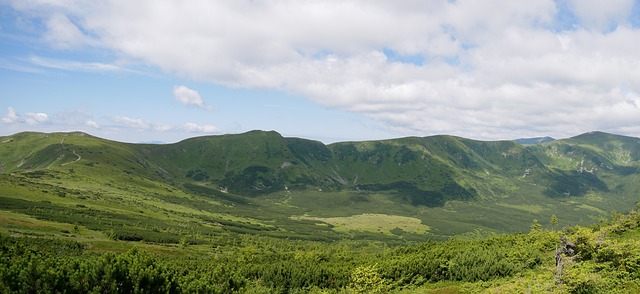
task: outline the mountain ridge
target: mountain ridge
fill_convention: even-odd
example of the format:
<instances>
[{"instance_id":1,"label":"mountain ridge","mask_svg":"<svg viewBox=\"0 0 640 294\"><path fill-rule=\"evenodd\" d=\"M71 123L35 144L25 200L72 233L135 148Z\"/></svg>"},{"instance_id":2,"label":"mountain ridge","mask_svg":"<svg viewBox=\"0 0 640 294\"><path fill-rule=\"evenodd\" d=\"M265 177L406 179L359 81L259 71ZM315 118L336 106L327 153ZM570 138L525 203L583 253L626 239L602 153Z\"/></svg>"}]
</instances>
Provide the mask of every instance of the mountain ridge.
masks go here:
<instances>
[{"instance_id":1,"label":"mountain ridge","mask_svg":"<svg viewBox=\"0 0 640 294\"><path fill-rule=\"evenodd\" d=\"M521 138L513 140L515 142L519 144L526 145L532 145L544 143L549 142L556 140L557 139L547 136L543 137L525 138Z\"/></svg>"},{"instance_id":2,"label":"mountain ridge","mask_svg":"<svg viewBox=\"0 0 640 294\"><path fill-rule=\"evenodd\" d=\"M115 197L109 202L112 207L121 199L142 205L148 212L158 213L157 208L188 211L199 209L216 215L223 213L228 219L243 218L261 233L295 235L292 225L303 227L326 223L331 225L323 230L325 238L335 238L346 231L349 235L379 234L375 228L351 229L342 222L338 229L331 224L336 218L379 215L381 220L394 216L416 219L431 229L427 236L448 236L469 233L514 232L526 229L532 218L548 219L551 214L559 214L566 223L587 223L598 219L611 210L623 210L638 201L640 186L635 181L640 163L640 139L598 132L585 133L574 137L527 146L511 141L481 141L445 135L325 144L319 141L283 136L274 131L251 131L246 133L196 137L169 144L140 144L111 141L80 132L51 134L28 132L0 137L0 175L12 181L47 187L41 190L57 190L59 194L87 193L96 197L92 203L98 207L106 205L100 197ZM395 236L402 238L425 238L406 232ZM383 231L378 239L395 235ZM46 195L36 199L53 200ZM227 222L219 219L215 223Z\"/></svg>"}]
</instances>

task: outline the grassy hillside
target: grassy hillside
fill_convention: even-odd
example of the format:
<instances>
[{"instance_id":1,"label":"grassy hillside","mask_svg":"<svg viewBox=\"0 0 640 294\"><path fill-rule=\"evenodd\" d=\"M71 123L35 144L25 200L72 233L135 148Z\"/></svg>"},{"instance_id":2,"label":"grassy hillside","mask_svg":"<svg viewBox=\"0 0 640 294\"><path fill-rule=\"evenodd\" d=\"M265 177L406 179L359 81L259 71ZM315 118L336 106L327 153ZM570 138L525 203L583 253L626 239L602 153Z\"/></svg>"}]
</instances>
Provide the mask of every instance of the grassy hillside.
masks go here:
<instances>
[{"instance_id":1,"label":"grassy hillside","mask_svg":"<svg viewBox=\"0 0 640 294\"><path fill-rule=\"evenodd\" d=\"M167 145L129 144L100 139L83 133L21 133L0 138L0 292L111 292L306 293L613 293L636 292L640 287L638 260L640 214L632 209L639 200L640 184L637 180L640 155L640 139L595 132L561 140L525 146L508 141L484 142L449 136L415 137L388 140L329 144L297 138L285 138L274 132L253 131L245 134L201 137Z\"/></svg>"},{"instance_id":2,"label":"grassy hillside","mask_svg":"<svg viewBox=\"0 0 640 294\"><path fill-rule=\"evenodd\" d=\"M35 237L0 236L0 291L44 293L56 292L159 293L473 293L637 293L640 289L640 229L640 213L635 210L626 215L613 213L611 221L589 227L572 226L559 230L544 227L534 221L529 232L472 240L453 239L443 242L423 242L411 245L391 247L382 243L345 241L332 243L288 240L251 236L246 236L232 242L220 240L200 245L159 246L143 243L129 243L127 248L120 242L110 241L112 248L97 250L94 243ZM2 221L30 222L17 216ZM72 234L84 235L85 228L74 228Z\"/></svg>"},{"instance_id":3,"label":"grassy hillside","mask_svg":"<svg viewBox=\"0 0 640 294\"><path fill-rule=\"evenodd\" d=\"M198 244L243 233L284 238L324 240L359 239L405 242L432 239L441 240L453 236L473 238L494 234L526 231L534 218L547 225L552 215L557 215L561 226L598 222L612 210L626 212L639 200L640 182L636 181L640 155L640 139L595 132L567 139L525 146L510 141L484 142L449 136L413 137L379 141L345 142L325 145L320 142L296 138L285 138L275 132L252 131L244 134L200 137L166 145L128 144L101 139L82 133L21 133L0 138L0 216L29 220L0 225L1 231L62 237L76 234L64 233L70 225L86 229L96 242L112 239L171 244L182 242ZM43 229L28 222L45 222L54 229Z\"/></svg>"}]
</instances>

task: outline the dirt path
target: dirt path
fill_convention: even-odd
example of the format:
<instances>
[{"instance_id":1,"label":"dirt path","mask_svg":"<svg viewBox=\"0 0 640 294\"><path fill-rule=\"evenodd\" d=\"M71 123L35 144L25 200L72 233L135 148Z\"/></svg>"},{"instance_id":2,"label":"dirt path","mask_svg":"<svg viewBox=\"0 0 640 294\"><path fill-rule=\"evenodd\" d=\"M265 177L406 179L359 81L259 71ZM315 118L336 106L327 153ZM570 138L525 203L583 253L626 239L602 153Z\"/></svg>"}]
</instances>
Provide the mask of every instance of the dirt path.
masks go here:
<instances>
[{"instance_id":1,"label":"dirt path","mask_svg":"<svg viewBox=\"0 0 640 294\"><path fill-rule=\"evenodd\" d=\"M61 166L64 166L69 164L74 163L78 161L82 158L75 150L69 149L65 146L64 147L64 142L65 138L63 138L60 143L63 149L68 150L70 150L77 158L77 159L71 162L69 162L61 164Z\"/></svg>"}]
</instances>

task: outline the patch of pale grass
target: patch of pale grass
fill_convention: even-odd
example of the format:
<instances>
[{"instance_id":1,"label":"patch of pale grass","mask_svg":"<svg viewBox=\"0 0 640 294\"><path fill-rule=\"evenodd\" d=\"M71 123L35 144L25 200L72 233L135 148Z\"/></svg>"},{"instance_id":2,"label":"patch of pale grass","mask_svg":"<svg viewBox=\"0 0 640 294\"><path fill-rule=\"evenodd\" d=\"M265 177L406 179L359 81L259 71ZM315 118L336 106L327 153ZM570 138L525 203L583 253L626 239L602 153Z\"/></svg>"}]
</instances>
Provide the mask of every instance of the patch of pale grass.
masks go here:
<instances>
[{"instance_id":1,"label":"patch of pale grass","mask_svg":"<svg viewBox=\"0 0 640 294\"><path fill-rule=\"evenodd\" d=\"M333 225L335 230L340 232L359 231L382 233L389 235L393 235L392 230L396 229L400 229L408 233L425 234L431 229L429 226L422 224L421 220L417 218L393 215L381 214L363 214L346 217L329 217L325 218L304 216L298 218L303 219L321 221Z\"/></svg>"}]
</instances>

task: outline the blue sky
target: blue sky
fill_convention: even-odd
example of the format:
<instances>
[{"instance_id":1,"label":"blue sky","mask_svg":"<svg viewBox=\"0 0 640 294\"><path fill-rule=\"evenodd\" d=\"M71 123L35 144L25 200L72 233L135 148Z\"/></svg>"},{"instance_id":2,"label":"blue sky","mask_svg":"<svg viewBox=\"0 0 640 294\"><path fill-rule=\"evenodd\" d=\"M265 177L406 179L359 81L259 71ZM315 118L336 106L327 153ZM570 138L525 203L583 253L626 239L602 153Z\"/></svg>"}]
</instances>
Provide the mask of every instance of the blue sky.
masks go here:
<instances>
[{"instance_id":1,"label":"blue sky","mask_svg":"<svg viewBox=\"0 0 640 294\"><path fill-rule=\"evenodd\" d=\"M621 0L605 1L435 1L170 1L0 0L0 136L22 131L83 131L100 137L127 142L173 142L195 136L243 132L255 129L275 130L284 135L315 139L327 142L448 134L483 140L511 139L538 136L569 137L593 129L640 137L640 4L636 1Z\"/></svg>"}]
</instances>

